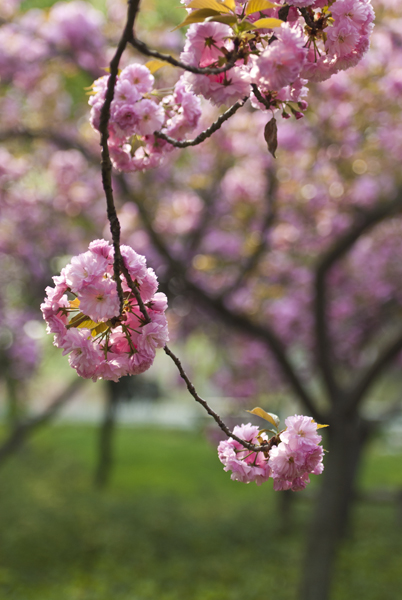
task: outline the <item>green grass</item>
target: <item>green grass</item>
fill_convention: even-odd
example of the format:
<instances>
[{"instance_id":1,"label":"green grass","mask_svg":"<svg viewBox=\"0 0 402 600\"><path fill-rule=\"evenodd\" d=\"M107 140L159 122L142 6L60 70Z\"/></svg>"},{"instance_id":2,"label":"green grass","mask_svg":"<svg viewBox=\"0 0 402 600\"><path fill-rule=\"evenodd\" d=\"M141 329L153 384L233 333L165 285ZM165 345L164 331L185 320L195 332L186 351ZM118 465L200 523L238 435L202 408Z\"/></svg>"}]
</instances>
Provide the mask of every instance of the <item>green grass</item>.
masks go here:
<instances>
[{"instance_id":1,"label":"green grass","mask_svg":"<svg viewBox=\"0 0 402 600\"><path fill-rule=\"evenodd\" d=\"M93 471L96 460L96 429L88 427L56 426L43 431L21 452L9 460L0 471L0 600L256 600L266 596L281 600L294 600L303 553L303 536L312 504L300 494L295 504L291 533L282 535L277 509L280 494L274 494L268 485L260 487L232 482L217 460L216 451L200 436L181 432L151 431L124 428L117 433L116 464L109 489L97 492L92 485ZM399 566L402 547L400 532L395 526L395 506L360 502L356 510L356 524L351 538L340 555L334 600L351 600L361 596L368 600L399 598L402 579ZM374 456L368 459L363 479L365 486L395 487L401 483L397 467L401 457Z\"/></svg>"}]
</instances>

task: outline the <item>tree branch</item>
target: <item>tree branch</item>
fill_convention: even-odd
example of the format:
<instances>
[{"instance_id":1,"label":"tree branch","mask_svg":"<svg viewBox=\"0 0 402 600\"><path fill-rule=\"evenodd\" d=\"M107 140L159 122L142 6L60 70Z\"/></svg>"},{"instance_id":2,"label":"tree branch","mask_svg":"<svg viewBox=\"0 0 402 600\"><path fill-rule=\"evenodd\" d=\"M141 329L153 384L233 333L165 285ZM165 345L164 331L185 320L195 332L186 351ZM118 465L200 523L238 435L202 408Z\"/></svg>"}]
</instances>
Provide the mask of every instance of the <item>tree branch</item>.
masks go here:
<instances>
[{"instance_id":1,"label":"tree branch","mask_svg":"<svg viewBox=\"0 0 402 600\"><path fill-rule=\"evenodd\" d=\"M241 268L235 281L228 286L220 295L221 299L239 288L242 283L258 264L260 259L267 248L267 233L274 222L275 218L275 195L277 184L275 176L271 171L270 183L268 193L268 209L262 224L260 236L260 241L255 250L247 259Z\"/></svg>"},{"instance_id":2,"label":"tree branch","mask_svg":"<svg viewBox=\"0 0 402 600\"><path fill-rule=\"evenodd\" d=\"M238 437L230 431L217 413L210 407L206 401L199 396L190 380L186 374L179 359L166 345L164 348L165 353L171 358L177 367L180 375L186 384L189 392L198 403L202 405L208 414L213 417L216 422L224 433L235 440L246 448L254 452L262 451L267 452L275 442L275 438L271 438L270 443L259 446L257 446Z\"/></svg>"},{"instance_id":3,"label":"tree branch","mask_svg":"<svg viewBox=\"0 0 402 600\"><path fill-rule=\"evenodd\" d=\"M51 129L31 129L24 127L17 127L0 131L0 141L6 141L10 139L14 140L16 137L25 138L30 140L43 139L53 143L59 147L66 150L73 149L79 150L88 161L99 163L99 161L91 151L90 148L78 141L73 137L59 131L55 131Z\"/></svg>"},{"instance_id":4,"label":"tree branch","mask_svg":"<svg viewBox=\"0 0 402 600\"><path fill-rule=\"evenodd\" d=\"M178 148L185 148L191 146L195 146L200 144L208 138L221 127L223 123L236 113L245 103L249 99L246 97L237 102L220 116L213 124L195 138L191 140L177 140L161 132L155 132L154 135L174 146Z\"/></svg>"},{"instance_id":5,"label":"tree branch","mask_svg":"<svg viewBox=\"0 0 402 600\"><path fill-rule=\"evenodd\" d=\"M193 294L195 299L206 307L214 312L228 325L247 335L251 335L263 342L269 349L276 359L286 379L301 402L317 422L324 422L325 418L315 405L313 398L303 384L289 359L281 341L270 327L253 322L245 315L233 311L226 307L223 299L211 297L207 292L186 278L186 268L184 264L172 256L160 237L154 230L149 217L142 203L133 198L138 208L145 227L154 246L166 260L172 270L183 282L186 288ZM128 187L125 183L124 177L121 177L124 192L128 195Z\"/></svg>"},{"instance_id":6,"label":"tree branch","mask_svg":"<svg viewBox=\"0 0 402 600\"><path fill-rule=\"evenodd\" d=\"M239 57L236 49L229 57L228 63L221 67L207 67L201 68L186 64L181 61L176 59L170 55L159 52L150 48L143 42L139 40L133 35L127 41L142 54L149 57L155 58L168 63L171 65L196 74L207 75L215 75L226 72L234 66Z\"/></svg>"},{"instance_id":7,"label":"tree branch","mask_svg":"<svg viewBox=\"0 0 402 600\"><path fill-rule=\"evenodd\" d=\"M71 399L84 382L82 378L76 377L70 385L57 396L43 412L19 424L11 433L7 439L0 448L0 463L21 446L29 434L33 433L39 427L46 424L57 412L65 403Z\"/></svg>"},{"instance_id":8,"label":"tree branch","mask_svg":"<svg viewBox=\"0 0 402 600\"><path fill-rule=\"evenodd\" d=\"M343 257L360 237L372 227L391 215L401 210L402 204L402 192L397 197L390 201L382 203L361 215L347 232L333 244L330 248L318 261L315 272L315 286L314 309L317 365L321 371L330 398L334 403L340 398L341 392L335 378L331 353L332 346L328 331L327 314L327 276L333 265Z\"/></svg>"},{"instance_id":9,"label":"tree branch","mask_svg":"<svg viewBox=\"0 0 402 600\"><path fill-rule=\"evenodd\" d=\"M374 383L384 369L402 350L402 330L401 329L394 338L382 351L374 362L358 380L348 395L349 399L347 407L346 405L347 412L352 413L358 406L367 392Z\"/></svg>"},{"instance_id":10,"label":"tree branch","mask_svg":"<svg viewBox=\"0 0 402 600\"><path fill-rule=\"evenodd\" d=\"M120 302L120 315L122 312L124 303L122 286L120 274L123 263L120 247L120 223L117 216L114 200L112 185L112 165L109 152L108 143L109 134L108 127L110 116L110 108L113 100L115 87L117 79L120 60L125 50L129 40L133 37L133 29L139 6L140 0L128 0L128 8L126 25L114 56L110 63L110 74L108 81L107 90L104 103L101 110L99 130L101 134L102 160L101 159L102 181L107 203L107 214L110 225L110 229L112 237L114 250L114 278L116 282L117 289Z\"/></svg>"}]
</instances>

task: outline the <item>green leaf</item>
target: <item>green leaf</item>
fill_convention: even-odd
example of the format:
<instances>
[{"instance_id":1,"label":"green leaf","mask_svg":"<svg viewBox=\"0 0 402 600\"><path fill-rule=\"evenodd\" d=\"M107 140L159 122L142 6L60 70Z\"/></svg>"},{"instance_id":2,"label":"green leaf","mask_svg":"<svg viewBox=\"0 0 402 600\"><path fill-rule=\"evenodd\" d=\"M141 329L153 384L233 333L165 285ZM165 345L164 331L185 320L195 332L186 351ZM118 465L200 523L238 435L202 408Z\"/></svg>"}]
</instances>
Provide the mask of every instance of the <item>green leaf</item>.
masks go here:
<instances>
[{"instance_id":1,"label":"green leaf","mask_svg":"<svg viewBox=\"0 0 402 600\"><path fill-rule=\"evenodd\" d=\"M231 25L237 22L237 18L233 15L221 15L214 17L210 17L205 21L208 22L218 22L223 23L229 25Z\"/></svg>"},{"instance_id":2,"label":"green leaf","mask_svg":"<svg viewBox=\"0 0 402 600\"><path fill-rule=\"evenodd\" d=\"M184 21L175 27L172 31L174 31L185 26L189 25L193 23L197 23L204 22L208 17L215 16L219 16L221 12L207 8L202 9L193 11L188 15Z\"/></svg>"},{"instance_id":3,"label":"green leaf","mask_svg":"<svg viewBox=\"0 0 402 600\"><path fill-rule=\"evenodd\" d=\"M250 0L247 5L245 13L247 15L269 9L277 7L278 5L273 3L268 0Z\"/></svg>"},{"instance_id":4,"label":"green leaf","mask_svg":"<svg viewBox=\"0 0 402 600\"><path fill-rule=\"evenodd\" d=\"M229 6L217 0L191 0L193 1L186 5L186 8L203 9L209 9L217 11L219 13L227 13L232 10Z\"/></svg>"},{"instance_id":5,"label":"green leaf","mask_svg":"<svg viewBox=\"0 0 402 600\"><path fill-rule=\"evenodd\" d=\"M279 425L280 421L279 417L276 415L272 413L268 413L260 407L257 407L250 411L246 411L252 414L253 414L262 418L270 422L277 429Z\"/></svg>"},{"instance_id":6,"label":"green leaf","mask_svg":"<svg viewBox=\"0 0 402 600\"><path fill-rule=\"evenodd\" d=\"M274 28L280 27L285 23L281 20L276 18L263 18L254 22L253 24L255 28L273 29Z\"/></svg>"}]
</instances>

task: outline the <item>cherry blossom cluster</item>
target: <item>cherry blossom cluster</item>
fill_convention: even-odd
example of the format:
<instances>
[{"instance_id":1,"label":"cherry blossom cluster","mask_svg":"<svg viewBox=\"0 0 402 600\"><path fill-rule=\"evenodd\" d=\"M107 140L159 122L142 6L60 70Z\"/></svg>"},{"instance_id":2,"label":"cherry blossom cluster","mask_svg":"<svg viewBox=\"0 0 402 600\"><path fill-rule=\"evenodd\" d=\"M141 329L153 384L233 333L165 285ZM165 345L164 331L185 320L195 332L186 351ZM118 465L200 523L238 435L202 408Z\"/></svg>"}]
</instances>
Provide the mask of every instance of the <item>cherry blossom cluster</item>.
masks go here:
<instances>
[{"instance_id":1,"label":"cherry blossom cluster","mask_svg":"<svg viewBox=\"0 0 402 600\"><path fill-rule=\"evenodd\" d=\"M200 101L193 93L186 91L183 82L179 79L172 93L165 97L158 103L158 91L153 91L154 77L148 68L144 65L133 63L121 71L115 87L109 123L109 148L113 165L120 170L127 172L157 167L167 152L174 150L172 145L154 135L154 132L161 131L180 140L185 138L186 134L197 126L201 115ZM104 76L95 81L93 87L94 95L90 96L91 114L91 125L99 131L100 116L105 97L109 76Z\"/></svg>"},{"instance_id":2,"label":"cherry blossom cluster","mask_svg":"<svg viewBox=\"0 0 402 600\"><path fill-rule=\"evenodd\" d=\"M46 287L47 296L40 308L47 323L47 333L54 333L54 345L63 349L63 355L69 354L70 365L84 378L117 380L122 376L142 373L152 365L156 349L164 346L168 339L167 321L164 313L167 307L167 299L163 293L157 292L158 284L154 271L146 266L145 257L138 254L129 246L121 245L122 259L147 309L150 323L144 318L135 296L122 275L121 280L124 303L121 311L116 282L113 276L114 251L112 246L104 240L94 240L89 246L89 250L72 258L70 262L54 280L55 287Z\"/></svg>"},{"instance_id":3,"label":"cherry blossom cluster","mask_svg":"<svg viewBox=\"0 0 402 600\"><path fill-rule=\"evenodd\" d=\"M332 3L325 0L295 0L287 2L289 8L286 16L283 12L284 7L264 0L234 1L229 0L219 7L220 2L214 2L214 9L225 16L225 21L220 15L215 23L212 15L207 22L195 22L202 3L196 1L184 2L190 10L187 21L192 23L187 31L185 47L181 55L182 62L198 67L222 66L235 54L239 57L233 68L226 72L217 75L186 73L185 78L188 89L207 98L217 105L228 104L250 94L255 84L264 98L253 98L253 105L257 108L274 110L280 108L286 119L293 113L298 119L308 104L303 99L307 92L306 85L309 81L322 81L340 70L355 66L369 47L369 37L373 27L374 12L368 0L337 0Z\"/></svg>"},{"instance_id":4,"label":"cherry blossom cluster","mask_svg":"<svg viewBox=\"0 0 402 600\"><path fill-rule=\"evenodd\" d=\"M266 432L260 432L257 426L249 424L234 427L233 432L237 437L257 446L266 445L267 451L252 452L245 448L237 441L232 438L220 442L218 448L219 459L224 466L224 470L232 472L231 479L245 483L255 481L258 486L272 477L275 491L287 490L298 491L303 490L310 481L309 474L321 474L323 470L323 457L324 451L320 443L322 438L317 432L318 425L314 420L306 416L296 415L285 419L286 429L269 440Z\"/></svg>"},{"instance_id":5,"label":"cherry blossom cluster","mask_svg":"<svg viewBox=\"0 0 402 600\"><path fill-rule=\"evenodd\" d=\"M173 149L174 142L158 136L158 131L180 142L197 126L201 115L199 96L218 106L229 105L249 97L254 108L273 113L279 110L283 118L301 118L307 105L308 81L322 81L339 71L356 65L369 47L369 37L373 27L374 12L369 0L337 0L331 3L324 0L294 0L285 5L275 4L267 0L225 0L183 0L189 14L180 26L189 25L180 61L193 69L223 69L219 74L186 72L179 80L172 93L160 100L164 93L153 90L154 77L146 65L133 64L125 68L117 79L109 124L109 146L113 165L123 171L143 170L159 166L164 156ZM99 130L100 114L105 98L108 76L96 80L93 86L91 121L94 128Z\"/></svg>"}]
</instances>

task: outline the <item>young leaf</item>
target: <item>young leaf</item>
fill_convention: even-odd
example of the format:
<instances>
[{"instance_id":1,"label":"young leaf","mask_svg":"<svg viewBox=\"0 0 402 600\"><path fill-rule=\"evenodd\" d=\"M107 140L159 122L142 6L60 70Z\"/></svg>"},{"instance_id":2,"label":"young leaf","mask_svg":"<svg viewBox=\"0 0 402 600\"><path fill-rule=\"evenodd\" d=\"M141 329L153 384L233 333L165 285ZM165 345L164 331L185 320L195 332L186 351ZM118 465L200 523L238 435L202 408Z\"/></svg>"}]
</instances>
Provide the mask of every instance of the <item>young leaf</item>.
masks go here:
<instances>
[{"instance_id":1,"label":"young leaf","mask_svg":"<svg viewBox=\"0 0 402 600\"><path fill-rule=\"evenodd\" d=\"M106 322L102 322L92 329L92 336L94 337L99 334L107 330L110 324L111 323Z\"/></svg>"},{"instance_id":2,"label":"young leaf","mask_svg":"<svg viewBox=\"0 0 402 600\"><path fill-rule=\"evenodd\" d=\"M209 9L214 10L220 13L227 13L231 11L230 7L221 2L217 0L191 0L193 1L186 5L186 8L203 9Z\"/></svg>"},{"instance_id":3,"label":"young leaf","mask_svg":"<svg viewBox=\"0 0 402 600\"><path fill-rule=\"evenodd\" d=\"M91 330L97 326L97 324L92 320L88 318L87 319L81 322L76 326L79 328L86 328L91 329Z\"/></svg>"},{"instance_id":4,"label":"young leaf","mask_svg":"<svg viewBox=\"0 0 402 600\"><path fill-rule=\"evenodd\" d=\"M75 300L70 301L70 307L73 308L78 308L80 304L80 300L77 298L73 299Z\"/></svg>"},{"instance_id":5,"label":"young leaf","mask_svg":"<svg viewBox=\"0 0 402 600\"><path fill-rule=\"evenodd\" d=\"M317 424L317 429L328 427L330 426L327 424Z\"/></svg>"},{"instance_id":6,"label":"young leaf","mask_svg":"<svg viewBox=\"0 0 402 600\"><path fill-rule=\"evenodd\" d=\"M75 316L69 321L68 325L69 329L71 327L78 327L80 323L88 319L87 318L81 311L79 314Z\"/></svg>"},{"instance_id":7,"label":"young leaf","mask_svg":"<svg viewBox=\"0 0 402 600\"><path fill-rule=\"evenodd\" d=\"M152 74L167 64L163 61L155 59L149 61L143 66L147 67Z\"/></svg>"},{"instance_id":8,"label":"young leaf","mask_svg":"<svg viewBox=\"0 0 402 600\"><path fill-rule=\"evenodd\" d=\"M279 5L273 3L268 0L250 0L247 5L245 13L247 15L265 10L275 7Z\"/></svg>"},{"instance_id":9,"label":"young leaf","mask_svg":"<svg viewBox=\"0 0 402 600\"><path fill-rule=\"evenodd\" d=\"M278 434L278 430L276 429L277 430L269 429L263 429L259 430L260 435L261 434L264 433L273 433L271 434L277 435Z\"/></svg>"},{"instance_id":10,"label":"young leaf","mask_svg":"<svg viewBox=\"0 0 402 600\"><path fill-rule=\"evenodd\" d=\"M275 153L278 145L277 138L277 124L274 116L266 125L264 131L264 138L267 143L269 152L271 153L275 159Z\"/></svg>"},{"instance_id":11,"label":"young leaf","mask_svg":"<svg viewBox=\"0 0 402 600\"><path fill-rule=\"evenodd\" d=\"M203 9L196 10L190 13L182 23L181 23L172 30L173 31L193 23L197 23L204 22L208 17L215 16L219 16L221 12L207 8L201 8Z\"/></svg>"},{"instance_id":12,"label":"young leaf","mask_svg":"<svg viewBox=\"0 0 402 600\"><path fill-rule=\"evenodd\" d=\"M253 414L262 418L270 422L276 428L278 427L280 420L278 416L272 413L268 413L260 407L257 407L250 411L246 411L252 414Z\"/></svg>"},{"instance_id":13,"label":"young leaf","mask_svg":"<svg viewBox=\"0 0 402 600\"><path fill-rule=\"evenodd\" d=\"M235 0L225 0L224 4L234 12L235 12L236 7L236 3Z\"/></svg>"},{"instance_id":14,"label":"young leaf","mask_svg":"<svg viewBox=\"0 0 402 600\"><path fill-rule=\"evenodd\" d=\"M276 18L263 18L254 22L253 24L255 28L273 29L274 28L280 27L285 23L281 20Z\"/></svg>"}]
</instances>

